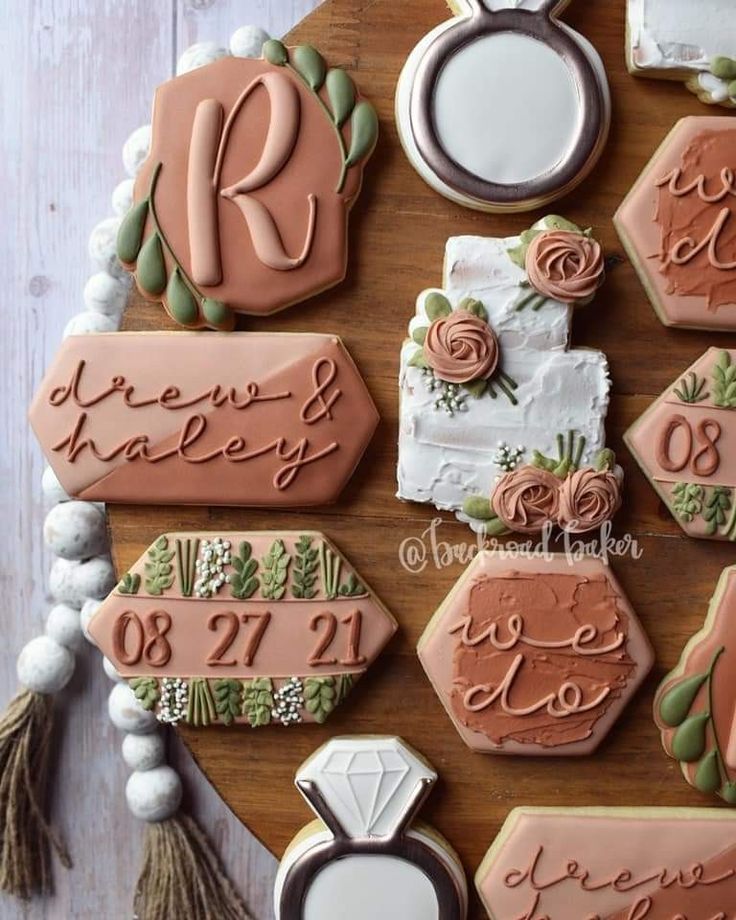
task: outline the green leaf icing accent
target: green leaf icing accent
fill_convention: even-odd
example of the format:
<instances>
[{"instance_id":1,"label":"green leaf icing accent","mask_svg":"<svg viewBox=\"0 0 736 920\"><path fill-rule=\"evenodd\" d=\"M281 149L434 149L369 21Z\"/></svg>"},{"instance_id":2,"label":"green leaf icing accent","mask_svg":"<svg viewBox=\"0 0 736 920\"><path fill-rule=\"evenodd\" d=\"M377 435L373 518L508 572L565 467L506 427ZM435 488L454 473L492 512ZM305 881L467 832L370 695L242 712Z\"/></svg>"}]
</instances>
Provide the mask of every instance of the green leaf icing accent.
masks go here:
<instances>
[{"instance_id":1,"label":"green leaf icing accent","mask_svg":"<svg viewBox=\"0 0 736 920\"><path fill-rule=\"evenodd\" d=\"M319 555L318 550L312 547L312 538L303 534L296 543L296 556L293 567L293 576L292 593L295 598L304 599L312 599L317 593L315 586L318 577L317 572L319 561Z\"/></svg>"},{"instance_id":2,"label":"green leaf icing accent","mask_svg":"<svg viewBox=\"0 0 736 920\"><path fill-rule=\"evenodd\" d=\"M594 467L597 471L613 470L616 465L616 460L614 451L609 448L603 448L596 456L593 463Z\"/></svg>"},{"instance_id":3,"label":"green leaf icing accent","mask_svg":"<svg viewBox=\"0 0 736 920\"><path fill-rule=\"evenodd\" d=\"M725 56L715 56L712 60L710 66L710 70L713 75L722 80L731 81L736 79L736 60L730 58Z\"/></svg>"},{"instance_id":4,"label":"green leaf icing accent","mask_svg":"<svg viewBox=\"0 0 736 920\"><path fill-rule=\"evenodd\" d=\"M138 283L144 292L157 297L165 290L167 282L166 268L161 241L157 232L153 232L144 243L139 253L136 265L136 275Z\"/></svg>"},{"instance_id":5,"label":"green leaf icing accent","mask_svg":"<svg viewBox=\"0 0 736 920\"><path fill-rule=\"evenodd\" d=\"M281 42L275 39L269 39L264 44L262 48L262 56L270 63L277 66L284 66L288 61L288 51L285 45Z\"/></svg>"},{"instance_id":6,"label":"green leaf icing accent","mask_svg":"<svg viewBox=\"0 0 736 920\"><path fill-rule=\"evenodd\" d=\"M354 83L350 77L341 69L332 69L326 74L326 87L332 110L335 124L341 128L354 109L356 95Z\"/></svg>"},{"instance_id":7,"label":"green leaf icing accent","mask_svg":"<svg viewBox=\"0 0 736 920\"><path fill-rule=\"evenodd\" d=\"M672 508L677 517L683 521L689 523L698 515L702 512L705 492L703 487L697 484L690 484L682 482L675 484L673 488L672 493L674 500Z\"/></svg>"},{"instance_id":8,"label":"green leaf icing accent","mask_svg":"<svg viewBox=\"0 0 736 920\"><path fill-rule=\"evenodd\" d=\"M167 537L162 534L149 549L147 555L149 560L144 566L146 574L145 583L146 592L157 597L172 586L174 580L173 567L171 563L175 554L173 550L169 550Z\"/></svg>"},{"instance_id":9,"label":"green leaf icing accent","mask_svg":"<svg viewBox=\"0 0 736 920\"><path fill-rule=\"evenodd\" d=\"M365 587L362 584L357 578L354 572L351 572L345 583L340 586L338 590L338 595L344 597L350 597L359 596L366 593Z\"/></svg>"},{"instance_id":10,"label":"green leaf icing accent","mask_svg":"<svg viewBox=\"0 0 736 920\"><path fill-rule=\"evenodd\" d=\"M177 574L182 596L187 597L192 596L196 575L196 564L200 540L196 539L176 540L176 554Z\"/></svg>"},{"instance_id":11,"label":"green leaf icing accent","mask_svg":"<svg viewBox=\"0 0 736 920\"><path fill-rule=\"evenodd\" d=\"M292 55L294 65L315 93L321 88L325 80L326 70L326 64L320 53L312 45L302 45L295 48Z\"/></svg>"},{"instance_id":12,"label":"green leaf icing accent","mask_svg":"<svg viewBox=\"0 0 736 920\"><path fill-rule=\"evenodd\" d=\"M699 764L694 777L694 785L700 791L706 793L711 793L717 791L721 785L721 779L718 755L717 751L712 750L703 757Z\"/></svg>"},{"instance_id":13,"label":"green leaf icing accent","mask_svg":"<svg viewBox=\"0 0 736 920\"><path fill-rule=\"evenodd\" d=\"M131 207L122 221L118 231L116 249L118 258L125 263L132 263L136 261L141 248L146 220L148 215L149 205L147 197Z\"/></svg>"},{"instance_id":14,"label":"green leaf icing accent","mask_svg":"<svg viewBox=\"0 0 736 920\"><path fill-rule=\"evenodd\" d=\"M230 725L241 713L241 701L242 685L240 681L228 678L215 680L213 684L214 691L215 707L221 721L226 725Z\"/></svg>"},{"instance_id":15,"label":"green leaf icing accent","mask_svg":"<svg viewBox=\"0 0 736 920\"><path fill-rule=\"evenodd\" d=\"M423 347L428 331L428 327L419 327L414 329L412 333L412 338L415 343Z\"/></svg>"},{"instance_id":16,"label":"green leaf icing accent","mask_svg":"<svg viewBox=\"0 0 736 920\"><path fill-rule=\"evenodd\" d=\"M468 497L464 500L462 508L463 513L475 520L488 521L494 520L496 517L492 509L489 497L478 495Z\"/></svg>"},{"instance_id":17,"label":"green leaf icing accent","mask_svg":"<svg viewBox=\"0 0 736 920\"><path fill-rule=\"evenodd\" d=\"M246 716L252 727L259 727L267 725L271 722L274 703L273 692L273 681L269 678L264 677L243 682L242 716Z\"/></svg>"},{"instance_id":18,"label":"green leaf icing accent","mask_svg":"<svg viewBox=\"0 0 736 920\"><path fill-rule=\"evenodd\" d=\"M154 709L160 697L157 679L152 677L138 677L129 680L129 685L134 692L135 697L139 704L144 710L149 711Z\"/></svg>"},{"instance_id":19,"label":"green leaf icing accent","mask_svg":"<svg viewBox=\"0 0 736 920\"><path fill-rule=\"evenodd\" d=\"M486 523L483 528L483 533L487 536L501 536L509 534L511 531L503 522L500 518L494 517L493 519Z\"/></svg>"},{"instance_id":20,"label":"green leaf icing accent","mask_svg":"<svg viewBox=\"0 0 736 920\"><path fill-rule=\"evenodd\" d=\"M335 679L336 683L336 693L335 706L340 705L347 697L353 688L355 681L351 674L345 673L346 674L337 675Z\"/></svg>"},{"instance_id":21,"label":"green leaf icing accent","mask_svg":"<svg viewBox=\"0 0 736 920\"><path fill-rule=\"evenodd\" d=\"M190 682L187 715L187 722L195 727L208 725L217 720L217 711L208 680L204 678L192 678Z\"/></svg>"},{"instance_id":22,"label":"green leaf icing accent","mask_svg":"<svg viewBox=\"0 0 736 920\"><path fill-rule=\"evenodd\" d=\"M126 595L134 595L138 593L141 582L141 576L136 573L126 572L117 586L118 593Z\"/></svg>"},{"instance_id":23,"label":"green leaf icing accent","mask_svg":"<svg viewBox=\"0 0 736 920\"><path fill-rule=\"evenodd\" d=\"M488 313L482 302L472 297L465 297L458 305L457 309L469 312L486 322L488 322Z\"/></svg>"},{"instance_id":24,"label":"green leaf icing accent","mask_svg":"<svg viewBox=\"0 0 736 920\"><path fill-rule=\"evenodd\" d=\"M730 488L722 486L716 486L711 491L705 503L702 516L706 523L706 533L712 536L721 528L726 525L732 506L732 493Z\"/></svg>"},{"instance_id":25,"label":"green leaf icing accent","mask_svg":"<svg viewBox=\"0 0 736 920\"><path fill-rule=\"evenodd\" d=\"M408 366L421 368L422 369L428 369L429 367L422 349L420 348L411 356L408 362Z\"/></svg>"},{"instance_id":26,"label":"green leaf icing accent","mask_svg":"<svg viewBox=\"0 0 736 920\"><path fill-rule=\"evenodd\" d=\"M176 321L183 325L193 326L200 316L197 302L184 280L178 266L171 274L166 291L167 301L171 312Z\"/></svg>"},{"instance_id":27,"label":"green leaf icing accent","mask_svg":"<svg viewBox=\"0 0 736 920\"><path fill-rule=\"evenodd\" d=\"M221 301L210 298L204 298L202 301L202 313L208 325L215 329L229 329L233 321L233 311L228 305Z\"/></svg>"},{"instance_id":28,"label":"green leaf icing accent","mask_svg":"<svg viewBox=\"0 0 736 920\"><path fill-rule=\"evenodd\" d=\"M485 394L489 386L489 381L484 379L471 381L462 384L463 388L475 398L480 398Z\"/></svg>"},{"instance_id":29,"label":"green leaf icing accent","mask_svg":"<svg viewBox=\"0 0 736 920\"><path fill-rule=\"evenodd\" d=\"M685 763L691 763L701 759L706 748L706 731L710 721L710 715L707 711L690 716L679 726L672 740L672 752L675 759Z\"/></svg>"},{"instance_id":30,"label":"green leaf icing accent","mask_svg":"<svg viewBox=\"0 0 736 920\"><path fill-rule=\"evenodd\" d=\"M275 600L282 599L286 591L286 584L288 576L288 569L291 557L286 551L283 540L277 538L273 543L268 553L262 559L261 593L264 598Z\"/></svg>"},{"instance_id":31,"label":"green leaf icing accent","mask_svg":"<svg viewBox=\"0 0 736 920\"><path fill-rule=\"evenodd\" d=\"M708 678L707 672L684 679L675 685L663 695L659 705L659 712L662 722L669 727L676 727L681 725L686 718L703 684Z\"/></svg>"},{"instance_id":32,"label":"green leaf icing accent","mask_svg":"<svg viewBox=\"0 0 736 920\"><path fill-rule=\"evenodd\" d=\"M319 547L319 554L324 592L327 598L331 600L337 598L340 581L340 572L342 564L342 560L340 556L334 552L322 541Z\"/></svg>"},{"instance_id":33,"label":"green leaf icing accent","mask_svg":"<svg viewBox=\"0 0 736 920\"><path fill-rule=\"evenodd\" d=\"M550 215L535 223L530 229L520 233L520 244L507 250L510 260L524 271L526 266L526 257L529 246L534 239L542 233L555 230L559 230L590 235L590 231L582 231L580 227L572 222L558 215ZM527 303L517 304L517 309L522 309ZM540 303L535 306L536 310L547 298L542 298ZM531 297L537 297L536 293Z\"/></svg>"},{"instance_id":34,"label":"green leaf icing accent","mask_svg":"<svg viewBox=\"0 0 736 920\"><path fill-rule=\"evenodd\" d=\"M230 576L231 595L238 599L248 599L256 592L260 584L258 578L254 576L258 567L258 561L252 557L252 545L246 541L242 541L239 546L238 554L233 554L231 562L236 574Z\"/></svg>"},{"instance_id":35,"label":"green leaf icing accent","mask_svg":"<svg viewBox=\"0 0 736 920\"><path fill-rule=\"evenodd\" d=\"M684 403L695 404L703 401L708 398L709 393L704 391L706 384L706 380L697 376L694 372L690 372L687 377L680 380L678 386L674 388L674 392L679 399Z\"/></svg>"},{"instance_id":36,"label":"green leaf icing accent","mask_svg":"<svg viewBox=\"0 0 736 920\"><path fill-rule=\"evenodd\" d=\"M449 316L452 312L451 304L446 296L438 292L432 292L425 298L425 310L429 319L433 322L441 318Z\"/></svg>"},{"instance_id":37,"label":"green leaf icing accent","mask_svg":"<svg viewBox=\"0 0 736 920\"><path fill-rule=\"evenodd\" d=\"M304 691L305 707L313 716L316 722L320 724L324 723L336 705L335 677L330 676L318 678L306 678L304 684Z\"/></svg>"},{"instance_id":38,"label":"green leaf icing accent","mask_svg":"<svg viewBox=\"0 0 736 920\"><path fill-rule=\"evenodd\" d=\"M371 153L377 141L379 128L377 115L373 106L364 100L355 105L351 118L351 141L345 164L349 168L357 164Z\"/></svg>"},{"instance_id":39,"label":"green leaf icing accent","mask_svg":"<svg viewBox=\"0 0 736 920\"><path fill-rule=\"evenodd\" d=\"M713 378L712 385L712 398L715 405L722 408L736 408L736 365L732 364L729 353L725 350L720 353L712 371Z\"/></svg>"},{"instance_id":40,"label":"green leaf icing accent","mask_svg":"<svg viewBox=\"0 0 736 920\"><path fill-rule=\"evenodd\" d=\"M727 804L736 805L736 782L726 782L720 790L720 794Z\"/></svg>"}]
</instances>

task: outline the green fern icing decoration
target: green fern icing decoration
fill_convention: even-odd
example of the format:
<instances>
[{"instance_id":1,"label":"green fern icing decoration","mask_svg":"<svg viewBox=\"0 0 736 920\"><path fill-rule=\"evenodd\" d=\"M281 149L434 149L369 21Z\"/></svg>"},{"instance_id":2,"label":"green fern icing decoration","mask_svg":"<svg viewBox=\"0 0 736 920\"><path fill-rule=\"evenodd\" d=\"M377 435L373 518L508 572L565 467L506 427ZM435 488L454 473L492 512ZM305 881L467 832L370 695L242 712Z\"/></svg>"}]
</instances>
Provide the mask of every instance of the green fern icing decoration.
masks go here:
<instances>
[{"instance_id":1,"label":"green fern icing decoration","mask_svg":"<svg viewBox=\"0 0 736 920\"><path fill-rule=\"evenodd\" d=\"M221 722L229 726L241 713L241 699L243 688L239 680L225 678L213 681L215 707Z\"/></svg>"},{"instance_id":2,"label":"green fern icing decoration","mask_svg":"<svg viewBox=\"0 0 736 920\"><path fill-rule=\"evenodd\" d=\"M354 677L351 674L345 673L336 676L335 681L336 696L335 701L335 706L342 704L354 687L355 681Z\"/></svg>"},{"instance_id":3,"label":"green fern icing decoration","mask_svg":"<svg viewBox=\"0 0 736 920\"><path fill-rule=\"evenodd\" d=\"M689 404L696 404L703 401L708 398L709 394L705 389L706 385L705 378L698 377L694 372L690 372L686 377L682 378L674 389L675 395L683 402Z\"/></svg>"},{"instance_id":4,"label":"green fern icing decoration","mask_svg":"<svg viewBox=\"0 0 736 920\"><path fill-rule=\"evenodd\" d=\"M674 501L672 507L677 517L684 522L689 523L703 511L705 489L700 485L681 482L675 484L672 491Z\"/></svg>"},{"instance_id":5,"label":"green fern icing decoration","mask_svg":"<svg viewBox=\"0 0 736 920\"><path fill-rule=\"evenodd\" d=\"M731 489L723 486L717 486L710 491L702 511L702 516L706 523L706 533L711 537L727 524L733 503Z\"/></svg>"},{"instance_id":6,"label":"green fern icing decoration","mask_svg":"<svg viewBox=\"0 0 736 920\"><path fill-rule=\"evenodd\" d=\"M736 408L736 365L732 363L729 351L722 350L719 355L712 369L712 384L711 393L713 402L717 407L730 409Z\"/></svg>"},{"instance_id":7,"label":"green fern icing decoration","mask_svg":"<svg viewBox=\"0 0 736 920\"><path fill-rule=\"evenodd\" d=\"M274 703L273 694L274 690L273 681L269 678L263 677L243 682L242 715L246 717L252 727L260 727L271 723Z\"/></svg>"},{"instance_id":8,"label":"green fern icing decoration","mask_svg":"<svg viewBox=\"0 0 736 920\"><path fill-rule=\"evenodd\" d=\"M170 550L167 536L161 535L147 552L148 560L144 566L146 574L145 587L148 593L155 596L160 596L164 591L172 586L174 579L172 561L175 554L174 550Z\"/></svg>"},{"instance_id":9,"label":"green fern icing decoration","mask_svg":"<svg viewBox=\"0 0 736 920\"><path fill-rule=\"evenodd\" d=\"M230 576L231 595L238 599L247 599L253 596L259 587L259 581L255 574L258 568L258 561L252 557L252 545L245 540L240 543L238 554L232 556L232 565L236 573Z\"/></svg>"},{"instance_id":10,"label":"green fern icing decoration","mask_svg":"<svg viewBox=\"0 0 736 920\"><path fill-rule=\"evenodd\" d=\"M319 556L322 576L323 588L326 597L331 600L335 599L338 595L340 580L340 572L342 564L342 560L338 553L333 552L322 540L319 549Z\"/></svg>"},{"instance_id":11,"label":"green fern icing decoration","mask_svg":"<svg viewBox=\"0 0 736 920\"><path fill-rule=\"evenodd\" d=\"M189 694L186 721L191 725L196 727L209 725L217 719L217 711L211 689L207 678L192 678L189 685Z\"/></svg>"},{"instance_id":12,"label":"green fern icing decoration","mask_svg":"<svg viewBox=\"0 0 736 920\"><path fill-rule=\"evenodd\" d=\"M138 593L141 582L141 577L138 573L126 572L116 587L119 594L130 595L134 595Z\"/></svg>"},{"instance_id":13,"label":"green fern icing decoration","mask_svg":"<svg viewBox=\"0 0 736 920\"><path fill-rule=\"evenodd\" d=\"M346 581L338 588L338 595L344 597L354 597L362 595L366 593L366 589L358 579L354 572L351 572Z\"/></svg>"},{"instance_id":14,"label":"green fern icing decoration","mask_svg":"<svg viewBox=\"0 0 736 920\"><path fill-rule=\"evenodd\" d=\"M288 575L288 569L291 557L286 551L283 540L277 538L273 543L268 553L262 558L261 592L263 597L272 600L280 600L285 594Z\"/></svg>"},{"instance_id":15,"label":"green fern icing decoration","mask_svg":"<svg viewBox=\"0 0 736 920\"><path fill-rule=\"evenodd\" d=\"M312 715L317 723L323 724L337 705L336 696L335 677L327 676L316 678L306 678L304 682L304 693L305 707Z\"/></svg>"},{"instance_id":16,"label":"green fern icing decoration","mask_svg":"<svg viewBox=\"0 0 736 920\"><path fill-rule=\"evenodd\" d=\"M295 598L304 599L313 599L317 593L316 583L318 578L319 554L318 550L312 547L313 538L303 534L295 545L296 555L293 567L293 576L292 593Z\"/></svg>"},{"instance_id":17,"label":"green fern icing decoration","mask_svg":"<svg viewBox=\"0 0 736 920\"><path fill-rule=\"evenodd\" d=\"M197 575L196 570L196 562L199 549L199 538L194 539L176 540L176 556L177 574L180 588L183 598L192 596Z\"/></svg>"},{"instance_id":18,"label":"green fern icing decoration","mask_svg":"<svg viewBox=\"0 0 736 920\"><path fill-rule=\"evenodd\" d=\"M587 442L584 436L578 436L575 431L569 430L566 438L561 432L556 437L558 453L557 458L547 457L535 449L532 454L532 465L552 473L559 478L563 479L580 467ZM615 464L615 458L609 450L604 456L606 465L610 467Z\"/></svg>"},{"instance_id":19,"label":"green fern icing decoration","mask_svg":"<svg viewBox=\"0 0 736 920\"><path fill-rule=\"evenodd\" d=\"M158 682L157 678L149 677L137 677L129 680L129 685L134 692L135 697L139 704L144 710L149 711L153 710L158 702L160 697Z\"/></svg>"}]
</instances>

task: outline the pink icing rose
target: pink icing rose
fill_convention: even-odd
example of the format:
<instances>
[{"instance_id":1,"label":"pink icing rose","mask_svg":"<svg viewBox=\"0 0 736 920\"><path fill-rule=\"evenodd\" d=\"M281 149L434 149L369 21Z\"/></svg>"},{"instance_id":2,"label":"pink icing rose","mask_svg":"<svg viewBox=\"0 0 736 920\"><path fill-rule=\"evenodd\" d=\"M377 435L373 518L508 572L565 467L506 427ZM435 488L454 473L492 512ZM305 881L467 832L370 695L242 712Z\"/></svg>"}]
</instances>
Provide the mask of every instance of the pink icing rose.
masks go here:
<instances>
[{"instance_id":1,"label":"pink icing rose","mask_svg":"<svg viewBox=\"0 0 736 920\"><path fill-rule=\"evenodd\" d=\"M460 384L491 377L497 367L499 355L498 341L493 331L485 321L467 310L456 310L451 315L437 319L429 326L424 344L424 358L439 379L452 383Z\"/></svg>"},{"instance_id":2,"label":"pink icing rose","mask_svg":"<svg viewBox=\"0 0 736 920\"><path fill-rule=\"evenodd\" d=\"M529 534L541 532L546 524L555 522L558 515L560 480L551 472L529 465L525 465L503 476L497 484L491 499L492 508L497 517L512 531Z\"/></svg>"},{"instance_id":3,"label":"pink icing rose","mask_svg":"<svg viewBox=\"0 0 736 920\"><path fill-rule=\"evenodd\" d=\"M534 238L527 250L525 266L529 281L541 295L566 304L580 304L590 299L604 280L605 268L602 248L596 240L579 233L559 230L540 233Z\"/></svg>"},{"instance_id":4,"label":"pink icing rose","mask_svg":"<svg viewBox=\"0 0 736 920\"><path fill-rule=\"evenodd\" d=\"M614 516L622 502L620 478L613 472L606 470L599 471L592 468L582 468L569 475L560 487L558 523L561 528L572 533L582 533L599 527Z\"/></svg>"}]
</instances>

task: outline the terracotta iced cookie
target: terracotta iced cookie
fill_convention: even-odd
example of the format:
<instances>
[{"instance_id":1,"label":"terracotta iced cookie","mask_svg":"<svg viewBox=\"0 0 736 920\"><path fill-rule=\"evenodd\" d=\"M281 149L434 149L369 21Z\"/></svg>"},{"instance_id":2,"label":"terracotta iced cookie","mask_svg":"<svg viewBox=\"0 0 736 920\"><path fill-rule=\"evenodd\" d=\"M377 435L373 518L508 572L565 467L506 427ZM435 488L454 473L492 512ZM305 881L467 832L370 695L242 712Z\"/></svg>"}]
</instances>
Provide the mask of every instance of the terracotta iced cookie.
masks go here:
<instances>
[{"instance_id":1,"label":"terracotta iced cookie","mask_svg":"<svg viewBox=\"0 0 736 920\"><path fill-rule=\"evenodd\" d=\"M319 819L304 827L287 848L275 881L275 911L277 920L465 920L467 908L467 886L462 866L447 842L430 827L413 825L416 815L438 777L434 769L399 738L377 736L335 737L306 761L298 771L295 784Z\"/></svg>"},{"instance_id":2,"label":"terracotta iced cookie","mask_svg":"<svg viewBox=\"0 0 736 920\"><path fill-rule=\"evenodd\" d=\"M91 621L89 631L102 652L131 684L145 709L156 709L160 720L198 725L242 722L255 727L276 723L324 722L380 653L398 627L392 616L331 542L318 532L303 533L258 531L241 533L168 533L158 538L123 577Z\"/></svg>"},{"instance_id":3,"label":"terracotta iced cookie","mask_svg":"<svg viewBox=\"0 0 736 920\"><path fill-rule=\"evenodd\" d=\"M599 745L654 663L651 645L620 586L607 566L596 560L581 561L573 569L565 555L550 555L549 561L522 559L509 561L494 553L481 552L466 570L430 622L418 645L419 659L462 739L474 750L491 753L538 755L587 755Z\"/></svg>"},{"instance_id":4,"label":"terracotta iced cookie","mask_svg":"<svg viewBox=\"0 0 736 920\"><path fill-rule=\"evenodd\" d=\"M662 500L685 532L690 536L718 540L736 540L736 463L732 468L731 463L736 454L736 351L711 348L673 383L631 427L624 435L625 442Z\"/></svg>"},{"instance_id":5,"label":"terracotta iced cookie","mask_svg":"<svg viewBox=\"0 0 736 920\"><path fill-rule=\"evenodd\" d=\"M300 301L340 282L346 273L348 213L360 190L364 164L375 146L379 126L374 109L361 96L349 76L339 68L331 69L312 46L289 47L270 39L261 60L227 57L172 79L156 90L151 151L136 181L134 205L121 227L117 245L120 261L134 269L139 290L151 300L160 300L174 320L187 327L233 328L235 313L268 314Z\"/></svg>"},{"instance_id":6,"label":"terracotta iced cookie","mask_svg":"<svg viewBox=\"0 0 736 920\"><path fill-rule=\"evenodd\" d=\"M622 474L611 451L606 451L604 424L609 400L610 382L606 357L600 351L568 348L573 309L589 302L604 279L603 250L590 233L561 218L549 216L519 237L492 239L468 236L449 238L445 251L444 288L421 292L401 353L398 497L451 510L476 531L494 535L515 531L533 535L554 524L576 533L596 529L613 517L621 502Z\"/></svg>"},{"instance_id":7,"label":"terracotta iced cookie","mask_svg":"<svg viewBox=\"0 0 736 920\"><path fill-rule=\"evenodd\" d=\"M675 669L665 677L657 692L654 707L655 719L662 733L663 744L668 755L679 762L685 779L700 792L718 795L731 805L736 805L736 689L733 678L736 668L736 566L724 570L720 578L703 627L687 644Z\"/></svg>"},{"instance_id":8,"label":"terracotta iced cookie","mask_svg":"<svg viewBox=\"0 0 736 920\"><path fill-rule=\"evenodd\" d=\"M648 920L732 920L736 896L736 820L727 812L718 809L642 808L516 808L510 814L476 874L476 887L491 920Z\"/></svg>"},{"instance_id":9,"label":"terracotta iced cookie","mask_svg":"<svg viewBox=\"0 0 736 920\"><path fill-rule=\"evenodd\" d=\"M629 69L634 75L672 80L680 80L705 103L736 107L736 22L732 0L628 0L628 23L627 58Z\"/></svg>"},{"instance_id":10,"label":"terracotta iced cookie","mask_svg":"<svg viewBox=\"0 0 736 920\"><path fill-rule=\"evenodd\" d=\"M730 330L736 328L736 162L734 158L736 143L736 124L728 117L688 117L678 123L643 172L615 216L615 223L622 241L660 319L665 325L692 328Z\"/></svg>"},{"instance_id":11,"label":"terracotta iced cookie","mask_svg":"<svg viewBox=\"0 0 736 920\"><path fill-rule=\"evenodd\" d=\"M455 18L439 25L415 46L402 70L396 96L396 115L399 134L407 156L419 175L436 191L459 204L485 211L522 211L544 206L569 192L587 176L599 158L608 135L611 105L607 80L602 61L589 41L556 19L570 0L457 0Z\"/></svg>"},{"instance_id":12,"label":"terracotta iced cookie","mask_svg":"<svg viewBox=\"0 0 736 920\"><path fill-rule=\"evenodd\" d=\"M378 423L378 413L359 373L339 338L330 335L238 333L205 336L182 333L124 333L71 336L65 340L30 406L30 421L52 467L68 495L87 500L141 504L187 504L298 507L334 501L352 474Z\"/></svg>"}]
</instances>

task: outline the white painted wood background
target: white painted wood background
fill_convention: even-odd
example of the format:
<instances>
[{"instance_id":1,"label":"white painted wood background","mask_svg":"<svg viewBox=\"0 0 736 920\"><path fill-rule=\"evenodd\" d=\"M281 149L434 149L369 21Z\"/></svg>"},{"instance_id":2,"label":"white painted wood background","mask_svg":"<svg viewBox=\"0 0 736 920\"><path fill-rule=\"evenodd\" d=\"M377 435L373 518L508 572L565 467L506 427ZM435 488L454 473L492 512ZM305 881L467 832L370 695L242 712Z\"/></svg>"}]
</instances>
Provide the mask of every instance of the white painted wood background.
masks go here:
<instances>
[{"instance_id":1,"label":"white painted wood background","mask_svg":"<svg viewBox=\"0 0 736 920\"><path fill-rule=\"evenodd\" d=\"M131 130L148 121L153 88L172 75L179 53L194 41L213 40L226 45L234 28L252 22L279 37L315 6L319 0L0 0L0 187L2 191L0 317L0 519L5 527L0 544L0 594L3 598L0 652L0 708L16 690L15 657L25 641L42 631L49 604L46 581L50 560L42 542L41 455L26 422L26 408L69 318L82 309L82 288L92 270L87 254L87 236L97 221L111 214L110 192L123 177L120 149ZM100 653L88 646L80 657L75 680L59 700L56 774L52 799L53 816L76 862L72 872L57 868L55 897L23 906L0 896L0 916L5 920L123 920L131 915L132 894L138 870L143 828L127 811L122 790L128 773L120 755L121 737L107 719L106 702L111 685L102 671ZM271 887L276 863L226 808L179 745L171 743L171 762L185 774L188 807L216 844L234 881L240 887L256 920L271 918Z\"/></svg>"}]
</instances>

